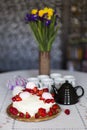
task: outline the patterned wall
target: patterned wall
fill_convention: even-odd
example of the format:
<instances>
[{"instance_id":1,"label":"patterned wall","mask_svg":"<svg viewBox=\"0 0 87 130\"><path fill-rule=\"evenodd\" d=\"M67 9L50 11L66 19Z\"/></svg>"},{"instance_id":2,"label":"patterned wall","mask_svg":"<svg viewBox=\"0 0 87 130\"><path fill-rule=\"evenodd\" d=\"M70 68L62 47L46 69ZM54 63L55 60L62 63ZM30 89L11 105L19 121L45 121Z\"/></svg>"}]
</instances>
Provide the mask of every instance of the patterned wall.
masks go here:
<instances>
[{"instance_id":1,"label":"patterned wall","mask_svg":"<svg viewBox=\"0 0 87 130\"><path fill-rule=\"evenodd\" d=\"M0 71L16 70L21 69L37 69L38 67L38 49L35 41L32 35L28 25L24 23L24 17L27 11L30 10L35 7L40 7L49 6L58 9L59 4L60 6L60 1L58 0L48 0L50 1L42 0L0 0ZM55 43L52 48L51 55L51 68L61 68L61 51L60 46L61 48L60 32L61 32L60 30L57 39L56 37Z\"/></svg>"}]
</instances>

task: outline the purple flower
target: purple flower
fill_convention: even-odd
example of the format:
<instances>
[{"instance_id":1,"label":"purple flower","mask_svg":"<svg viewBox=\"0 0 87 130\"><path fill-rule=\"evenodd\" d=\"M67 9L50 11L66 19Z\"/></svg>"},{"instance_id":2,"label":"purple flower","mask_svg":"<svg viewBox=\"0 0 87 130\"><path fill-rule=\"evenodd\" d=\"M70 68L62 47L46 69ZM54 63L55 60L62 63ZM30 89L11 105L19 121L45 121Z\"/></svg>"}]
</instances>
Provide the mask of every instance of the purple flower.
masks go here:
<instances>
[{"instance_id":1,"label":"purple flower","mask_svg":"<svg viewBox=\"0 0 87 130\"><path fill-rule=\"evenodd\" d=\"M46 26L49 26L51 22L51 20L46 20L45 23Z\"/></svg>"},{"instance_id":2,"label":"purple flower","mask_svg":"<svg viewBox=\"0 0 87 130\"><path fill-rule=\"evenodd\" d=\"M31 15L32 22L33 21L37 21L39 17L38 16L36 13L35 15Z\"/></svg>"},{"instance_id":3,"label":"purple flower","mask_svg":"<svg viewBox=\"0 0 87 130\"><path fill-rule=\"evenodd\" d=\"M25 19L26 22L30 22L32 19L31 14L26 14Z\"/></svg>"},{"instance_id":4,"label":"purple flower","mask_svg":"<svg viewBox=\"0 0 87 130\"><path fill-rule=\"evenodd\" d=\"M38 19L38 15L36 13L35 15L31 14L26 14L25 19L25 20L27 23L33 21L37 21Z\"/></svg>"}]
</instances>

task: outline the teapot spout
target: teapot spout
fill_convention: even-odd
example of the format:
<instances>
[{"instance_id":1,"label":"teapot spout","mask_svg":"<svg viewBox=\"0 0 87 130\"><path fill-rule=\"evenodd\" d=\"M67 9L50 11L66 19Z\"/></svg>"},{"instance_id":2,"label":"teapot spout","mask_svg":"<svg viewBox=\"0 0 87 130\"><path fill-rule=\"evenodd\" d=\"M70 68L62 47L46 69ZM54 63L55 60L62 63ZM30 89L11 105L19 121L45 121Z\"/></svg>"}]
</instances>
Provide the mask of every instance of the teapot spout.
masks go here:
<instances>
[{"instance_id":1,"label":"teapot spout","mask_svg":"<svg viewBox=\"0 0 87 130\"><path fill-rule=\"evenodd\" d=\"M56 85L52 85L53 91L56 97L57 94L58 96L58 91L56 87L54 86Z\"/></svg>"}]
</instances>

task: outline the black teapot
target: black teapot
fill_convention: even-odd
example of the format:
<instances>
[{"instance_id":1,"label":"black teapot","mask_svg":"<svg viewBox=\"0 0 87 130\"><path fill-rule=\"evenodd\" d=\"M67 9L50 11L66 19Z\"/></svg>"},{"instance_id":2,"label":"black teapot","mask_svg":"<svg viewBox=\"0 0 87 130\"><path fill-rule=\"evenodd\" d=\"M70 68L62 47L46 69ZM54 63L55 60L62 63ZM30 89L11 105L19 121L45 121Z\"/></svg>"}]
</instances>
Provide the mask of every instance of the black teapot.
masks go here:
<instances>
[{"instance_id":1,"label":"black teapot","mask_svg":"<svg viewBox=\"0 0 87 130\"><path fill-rule=\"evenodd\" d=\"M74 104L78 102L80 97L82 97L84 94L84 89L80 86L73 87L72 84L70 84L67 80L66 82L62 84L60 88L57 90L55 86L53 84L52 86L54 93L54 98L57 103L66 105L70 105ZM79 96L77 92L78 88L79 89L81 90L81 94Z\"/></svg>"}]
</instances>

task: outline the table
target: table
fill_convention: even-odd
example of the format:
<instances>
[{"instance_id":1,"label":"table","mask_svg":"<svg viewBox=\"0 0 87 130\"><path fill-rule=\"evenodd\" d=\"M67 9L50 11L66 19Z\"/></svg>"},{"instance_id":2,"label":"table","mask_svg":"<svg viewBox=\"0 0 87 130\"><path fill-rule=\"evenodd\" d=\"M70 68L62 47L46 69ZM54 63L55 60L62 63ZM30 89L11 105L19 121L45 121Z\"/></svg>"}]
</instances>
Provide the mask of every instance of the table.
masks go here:
<instances>
[{"instance_id":1,"label":"table","mask_svg":"<svg viewBox=\"0 0 87 130\"><path fill-rule=\"evenodd\" d=\"M59 116L51 120L46 121L42 122L33 123L27 122L23 122L17 121L13 119L12 119L7 115L6 110L7 106L11 103L12 91L7 88L6 85L8 80L15 76L17 76L19 75L23 77L28 78L33 76L37 76L38 75L38 71L36 70L25 70L21 71L15 71L11 72L3 73L0 74L0 129L3 130L37 130L86 130L87 128L87 73L77 72L73 72L61 70L54 70L50 72L56 72L60 73L64 76L65 75L71 74L75 76L76 78L76 84L79 85L83 86L84 90L85 90L85 94L84 95L77 104L73 105L60 105L62 111ZM70 109L70 115L66 115L64 112L65 109L68 109L66 108Z\"/></svg>"}]
</instances>

